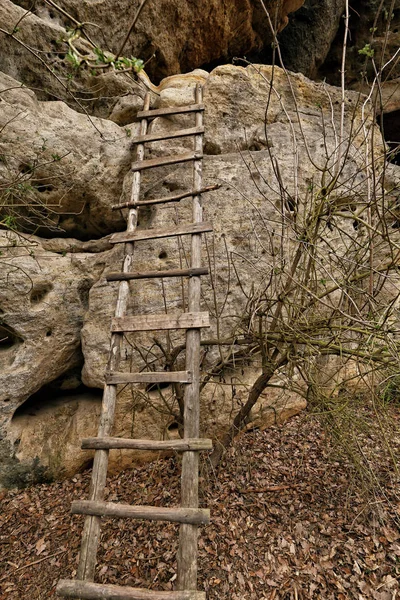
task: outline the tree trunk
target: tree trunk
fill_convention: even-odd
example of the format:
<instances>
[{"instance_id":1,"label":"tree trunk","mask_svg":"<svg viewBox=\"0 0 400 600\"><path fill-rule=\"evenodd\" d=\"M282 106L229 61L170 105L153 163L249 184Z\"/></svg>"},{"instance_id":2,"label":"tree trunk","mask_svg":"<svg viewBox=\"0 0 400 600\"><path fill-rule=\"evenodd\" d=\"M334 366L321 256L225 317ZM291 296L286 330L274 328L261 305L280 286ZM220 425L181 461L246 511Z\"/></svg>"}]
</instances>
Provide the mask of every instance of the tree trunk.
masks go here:
<instances>
[{"instance_id":1,"label":"tree trunk","mask_svg":"<svg viewBox=\"0 0 400 600\"><path fill-rule=\"evenodd\" d=\"M218 465L226 449L232 442L234 438L240 431L251 410L268 384L280 364L269 365L269 366L255 381L249 393L248 399L237 414L232 424L224 436L221 442L220 441L211 454L210 458L211 464L215 467Z\"/></svg>"}]
</instances>

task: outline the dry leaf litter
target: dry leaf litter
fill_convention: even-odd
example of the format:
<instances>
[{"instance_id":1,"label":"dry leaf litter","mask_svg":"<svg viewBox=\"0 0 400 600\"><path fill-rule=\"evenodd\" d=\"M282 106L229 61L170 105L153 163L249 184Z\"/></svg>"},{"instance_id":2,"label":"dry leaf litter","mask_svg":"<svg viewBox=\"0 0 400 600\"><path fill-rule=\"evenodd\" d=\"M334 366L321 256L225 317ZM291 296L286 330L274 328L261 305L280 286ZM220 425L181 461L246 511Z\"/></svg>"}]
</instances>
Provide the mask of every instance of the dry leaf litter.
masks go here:
<instances>
[{"instance_id":1,"label":"dry leaf litter","mask_svg":"<svg viewBox=\"0 0 400 600\"><path fill-rule=\"evenodd\" d=\"M318 423L310 418L296 417L282 428L274 427L263 432L256 430L243 434L229 451L217 472L213 471L206 457L202 464L201 482L202 492L201 505L211 509L211 525L201 528L199 543L199 589L206 589L208 600L336 600L355 599L400 600L400 533L397 525L400 520L400 496L395 474L387 467L382 467L385 482L384 493L375 495L375 517L359 489L354 485L343 462L335 459L335 451ZM35 485L22 491L2 493L0 523L0 600L42 600L56 597L55 589L58 579L75 577L83 517L70 515L71 500L87 498L90 474L86 472L63 482ZM174 589L178 528L175 524L155 523L117 519L104 519L98 558L96 581L164 591ZM106 496L108 501L147 505L170 506L179 504L180 458L174 456L157 460L109 478Z\"/></svg>"}]
</instances>

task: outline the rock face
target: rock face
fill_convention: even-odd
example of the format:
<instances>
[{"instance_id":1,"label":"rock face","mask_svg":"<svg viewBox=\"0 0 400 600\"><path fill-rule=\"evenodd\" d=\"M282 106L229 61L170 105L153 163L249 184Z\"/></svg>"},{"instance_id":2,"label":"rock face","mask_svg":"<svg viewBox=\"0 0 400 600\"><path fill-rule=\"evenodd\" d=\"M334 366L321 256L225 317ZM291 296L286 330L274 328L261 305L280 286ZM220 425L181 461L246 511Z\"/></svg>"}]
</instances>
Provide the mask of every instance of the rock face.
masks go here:
<instances>
[{"instance_id":1,"label":"rock face","mask_svg":"<svg viewBox=\"0 0 400 600\"><path fill-rule=\"evenodd\" d=\"M400 13L397 5L387 1L379 2L375 0L367 0L356 3L350 13L349 25L350 33L346 63L346 84L353 88L362 81L367 79L369 83L374 80L375 70L388 63L384 70L382 80L384 89L387 81L399 78L400 74L400 68L395 56L400 46ZM337 37L333 40L332 45L325 64L320 70L320 77L326 77L330 83L339 84L340 80L340 68L344 30L343 24L338 31ZM370 58L374 57L374 64Z\"/></svg>"},{"instance_id":2,"label":"rock face","mask_svg":"<svg viewBox=\"0 0 400 600\"><path fill-rule=\"evenodd\" d=\"M213 281L204 279L204 302L214 316L218 314L219 336L231 340L238 328L245 301L243 290L259 284L265 274L262 247L256 249L255 232L259 218L271 223L278 221L277 208L280 202L280 190L270 183L275 179L270 153L279 165L282 186L290 193L296 189L305 196L312 180L317 187L322 184L325 168L334 155L335 131L325 129L326 121L321 116L331 101L335 111L340 111L340 90L323 85L313 84L301 75L293 76L290 81L282 71L276 70L275 89L264 124L271 68L262 66L244 68L221 65L210 74L204 88L206 112L205 156L203 166L204 184L222 184L215 196L204 198L204 218L214 223L214 237L208 240L208 252L204 249L203 261L206 265L212 255L211 271L215 278L216 300L215 304ZM106 365L106 352L109 342L108 325L111 315L110 307L115 305L116 286L100 281L91 288L89 307L82 333L84 359L83 380L87 386L101 386ZM203 391L203 429L218 437L223 428L222 422L232 406L232 391L234 387L234 404L241 405L255 376L253 372L226 374L222 381L213 377ZM181 289L173 281L153 282L132 284L133 303L131 311L159 312L163 310L163 292L168 310L181 309L183 304ZM138 269L178 267L179 249L175 241L153 241L140 243L135 265ZM156 196L190 188L190 171L186 166L160 171L144 176L144 190ZM341 175L344 188L337 187L337 194L345 194L350 180L356 188L363 183L363 159L359 151L365 140L361 134L353 136L348 161ZM271 405L278 398L279 413L285 408L304 405L304 400L294 394L278 395L273 401L269 391L249 420L261 424ZM192 102L192 89L173 85L162 90L158 103L162 106L173 106ZM155 208L144 216L143 227L166 227L171 221L171 208ZM346 96L346 112L352 118L346 119L346 140L352 126L360 132L361 114L353 110L359 94L351 93ZM139 337L141 346L152 349L152 362L160 361L160 352L153 346L168 348L168 341L158 334ZM138 370L145 368L142 356L131 348L137 341L131 339L125 348L125 369L128 364ZM164 414L163 436L167 434L174 421L173 413L166 414L156 398L158 415ZM155 120L153 127L168 130L177 126L177 118ZM156 144L150 155L172 153L172 143L165 142ZM175 211L174 219L178 222L189 221L188 209L180 205ZM131 416L132 429L138 436L145 419ZM203 368L208 370L215 359L215 350L210 349L204 359ZM212 333L203 335L204 343L217 335L217 323L214 318ZM181 343L179 336L170 338L169 342L174 348ZM174 143L174 152L184 151L187 146ZM256 274L257 268L264 274L259 282ZM136 396L134 401L142 408L142 400ZM304 141L295 145L293 135ZM296 159L298 163L297 174L292 167ZM147 429L145 433L154 435L154 429ZM259 233L261 239L267 233L265 229ZM374 126L370 117L367 127ZM301 130L297 116L301 114ZM185 244L180 252L188 251Z\"/></svg>"},{"instance_id":3,"label":"rock face","mask_svg":"<svg viewBox=\"0 0 400 600\"><path fill-rule=\"evenodd\" d=\"M111 205L118 201L124 176L130 165L131 133L109 121L87 116L74 111L62 102L39 102L34 93L6 75L0 75L0 125L2 132L0 139L0 153L7 158L0 162L0 176L3 182L9 182L10 204L33 204L38 213L37 219L31 211L29 218L24 218L24 212L19 210L18 226L24 231L35 231L43 221L43 210L47 213L46 225L38 231L48 236L69 234L82 239L89 239L107 234L111 230L123 227L124 223L119 214L111 210ZM12 152L8 151L12 139Z\"/></svg>"},{"instance_id":4,"label":"rock face","mask_svg":"<svg viewBox=\"0 0 400 600\"><path fill-rule=\"evenodd\" d=\"M352 3L349 15L349 34L347 43L345 73L346 88L356 90L368 95L377 70L384 66L381 85L376 84L372 95L376 100L377 114L388 114L383 132L386 140L392 142L400 138L396 134L400 119L398 112L400 108L400 77L398 55L400 44L400 14L397 6L388 1L365 0ZM333 85L341 85L341 67L343 50L345 1L341 0L305 0L304 4L291 17L288 25L278 36L281 56L283 63L288 70L301 73L313 79L324 80ZM273 57L271 46L266 45L250 57L256 62L270 63ZM280 57L275 56L276 63L280 65Z\"/></svg>"},{"instance_id":5,"label":"rock face","mask_svg":"<svg viewBox=\"0 0 400 600\"><path fill-rule=\"evenodd\" d=\"M2 369L1 374L1 400L4 404L3 414L12 413L21 401L26 399L44 385L60 376L79 363L80 330L82 326L84 313L87 308L89 289L99 277L104 267L104 259L101 254L58 254L44 250L40 239L32 236L28 241L14 234L1 231L2 260L0 296L2 332L9 340L3 343L1 350Z\"/></svg>"},{"instance_id":6,"label":"rock face","mask_svg":"<svg viewBox=\"0 0 400 600\"><path fill-rule=\"evenodd\" d=\"M87 23L87 33L97 46L115 53L119 50L139 5L139 0L114 2L99 0L95 3L60 0L58 4L64 13L58 11L41 0L36 1L34 7L26 0L15 1L3 0L0 7L0 20L3 30L13 34L8 36L0 31L0 70L14 78L37 90L40 100L62 99L80 113L87 109L90 114L108 118L117 99L127 94L143 96L145 90L127 75L110 72L104 75L92 74L89 69L77 70L67 60L69 33L78 21ZM147 62L146 71L156 83L164 77L214 63L229 61L232 57L245 55L271 43L273 39L267 17L258 0L234 0L228 3L221 0L208 0L200 6L179 0L164 0L160 2L150 2L145 6L124 50L124 55L140 57ZM305 0L265 0L265 5L278 32L288 23L288 15L300 7ZM89 53L90 47L83 37L74 43L83 56Z\"/></svg>"},{"instance_id":7,"label":"rock face","mask_svg":"<svg viewBox=\"0 0 400 600\"><path fill-rule=\"evenodd\" d=\"M118 284L105 282L106 273L120 269L122 249L111 247L108 239L86 240L90 236L110 233L123 226L123 219L110 210L111 205L130 192L131 141L124 127L102 119L89 119L59 102L39 102L34 95L6 77L0 94L11 139L17 138L12 157L7 140L2 140L2 153L10 155L9 169L33 159L31 147L36 138L46 137L45 156L67 151L65 166L56 158L40 163L40 183L51 182L52 189L44 191L55 201L62 197L63 209L73 213L81 194L86 193L86 216L60 217L59 225L82 240L29 238L29 244L10 233L3 233L1 264L2 360L1 485L19 485L34 480L70 474L89 463L91 456L79 450L79 437L94 434L105 369L109 343L109 330ZM211 276L204 278L204 308L212 314L212 329L204 334L203 373L217 363L219 351L211 339L231 339L246 326L242 319L248 299L245 293L262 283L270 269L263 252L263 242L278 233L264 225L276 222L284 200L291 195L306 198L312 187L323 188L323 178L334 163L341 110L341 90L312 82L301 75L287 76L281 69L275 69L273 90L270 94L271 68L266 66L238 67L227 65L214 69L208 77L200 73L169 78L153 98L153 106L172 106L192 103L195 83L204 79L205 129L204 185L220 183L220 190L204 197L204 219L214 221L214 234L204 244L203 262L210 265ZM179 427L170 389L149 391L150 403L145 400L144 387L120 390L115 435L161 438L177 436ZM260 370L259 357L246 364L211 375L202 395L202 431L218 438L243 402ZM349 143L346 162L339 176L336 193L343 198L355 187L362 197L366 156L360 150L375 125L367 111L363 122L357 92L345 95L343 136ZM142 313L182 310L187 292L174 280L132 283L131 312ZM124 346L122 368L143 368L143 360L159 367L172 347L177 349L183 338L153 334L127 339ZM265 427L273 421L293 414L305 406L300 383L297 394L274 388L265 392L249 417L248 426ZM154 240L137 244L134 267L140 270L176 267L185 263L188 247L186 241ZM145 198L191 188L191 171L185 164L148 172L141 183ZM191 220L188 200L175 207L154 207L139 214L139 228L158 227ZM189 142L163 142L152 145L148 157L186 150ZM188 125L190 117L157 118L151 128L166 130ZM132 463L138 456L117 453L111 458L115 469ZM282 370L273 381L279 386L290 376ZM375 157L385 150L375 134ZM348 224L348 235L365 235ZM177 367L183 365L183 350L177 352ZM136 124L128 126L134 136Z\"/></svg>"},{"instance_id":8,"label":"rock face","mask_svg":"<svg viewBox=\"0 0 400 600\"><path fill-rule=\"evenodd\" d=\"M339 112L340 89L320 84L314 84L301 75L291 76L290 83L283 71L277 70L275 76L277 94L270 99L266 129L264 123L271 68L263 66L248 67L220 66L211 73L204 87L204 102L206 106L203 173L205 186L220 183L222 187L210 198L206 196L204 202L204 219L214 222L214 240L220 296L227 292L226 310L237 311L243 300L238 281L235 288L225 289L228 276L227 254L238 255L235 265L240 283L251 281L255 274L248 271L245 257L252 245L253 228L252 215L261 209L265 219L274 221L276 206L280 200L280 191L266 183L275 179L271 154L279 162L282 184L290 192L298 191L305 194L311 180L318 186L318 178L324 177L326 161L334 158L335 132L326 130L321 113L328 99ZM102 280L90 290L90 307L83 329L85 364L83 372L85 385L99 387L102 383L109 341L108 324L116 296L116 284L111 285ZM142 181L145 195L158 196L191 188L191 167L182 165L145 172ZM343 181L359 185L363 178L363 161L358 150L365 142L360 126L362 113L352 114L360 95L352 91L346 95L346 110L351 117L346 122L348 137L353 124L360 133L352 138L351 157L342 172ZM178 250L175 240L153 240L141 243L136 262L138 270L174 268ZM178 78L161 92L158 105L162 107L188 104L193 101L193 87L180 87ZM156 306L161 292L160 282L140 282L134 292L135 306ZM153 208L140 217L139 227L167 227L171 218L171 208ZM188 145L175 142L158 142L150 149L149 157L187 150ZM165 285L168 305L178 307L182 304L180 288L170 280ZM168 130L176 127L178 117L155 119L153 128ZM293 129L304 144L297 149L298 173L293 171ZM182 204L175 210L177 222L190 221L189 207ZM211 284L206 293L208 306L213 305ZM124 184L126 190L130 190L131 176L127 174ZM229 335L232 324L221 325L223 332ZM298 122L298 112L301 116L301 131ZM321 171L316 170L315 165L321 165ZM204 262L210 260L205 253Z\"/></svg>"},{"instance_id":9,"label":"rock face","mask_svg":"<svg viewBox=\"0 0 400 600\"><path fill-rule=\"evenodd\" d=\"M291 71L300 72L311 78L315 78L320 67L324 63L332 44L336 37L345 5L344 0L307 0L304 4L292 17L286 29L280 34L279 39L284 65Z\"/></svg>"},{"instance_id":10,"label":"rock face","mask_svg":"<svg viewBox=\"0 0 400 600\"><path fill-rule=\"evenodd\" d=\"M156 3L149 2L142 12L134 31L126 46L126 55L141 56L145 61L154 56L148 67L149 74L156 79L178 73L183 73L216 60L221 61L229 60L232 56L246 54L273 40L265 13L256 0L233 0L227 4L221 0L207 0L202 3L200 11L197 5L176 0L164 0ZM76 2L72 0L60 0L59 5L78 21L96 23L101 29L100 37L98 29L89 26L91 37L111 49L114 53L119 50L139 6L140 1L131 2L127 0L112 4L107 0L96 1L95 8L90 2ZM288 14L294 12L303 4L304 0L266 0L265 5L278 31L284 28L288 22ZM72 21L42 2L36 2L35 9L37 15L44 23L57 24L70 27ZM29 3L24 0L18 3L28 9Z\"/></svg>"},{"instance_id":11,"label":"rock face","mask_svg":"<svg viewBox=\"0 0 400 600\"><path fill-rule=\"evenodd\" d=\"M0 406L0 457L0 481L19 484L29 481L30 464L24 468L15 464L13 444L19 436L8 437L9 424L15 412L24 402L47 384L59 378L64 379L66 373L81 366L80 334L84 314L88 304L88 291L100 275L104 266L104 260L101 255L55 253L44 250L39 238L32 237L28 240L11 233L0 232L2 252L0 274L0 339Z\"/></svg>"},{"instance_id":12,"label":"rock face","mask_svg":"<svg viewBox=\"0 0 400 600\"><path fill-rule=\"evenodd\" d=\"M35 480L50 480L55 477L71 476L90 464L93 453L81 449L81 440L85 437L97 435L97 422L99 418L101 405L101 391L83 391L78 389L60 393L50 389L48 399L40 395L36 402L31 402L21 411L16 413L8 429L8 439L15 450L15 455L1 475L3 482L10 486L22 486Z\"/></svg>"},{"instance_id":13,"label":"rock face","mask_svg":"<svg viewBox=\"0 0 400 600\"><path fill-rule=\"evenodd\" d=\"M140 2L98 0L94 3L60 0L58 4L65 12L61 13L41 0L32 5L28 0L3 0L0 9L0 20L4 31L13 32L12 36L0 32L0 70L14 78L36 89L40 99L62 99L80 112L86 109L93 115L108 118L117 99L127 94L142 98L145 90L126 75L111 73L97 75L75 70L65 57L70 48L67 41L76 22L89 22L87 33L96 44L105 50L118 51ZM208 68L246 55L256 62L270 62L272 37L269 21L259 0L234 0L227 5L221 0L208 0L202 3L201 12L195 4L173 0L146 4L124 50L126 56L134 55L147 61L146 70L156 84L164 77L202 67ZM284 63L289 70L299 71L309 77L324 79L335 85L339 84L343 34L344 0L265 0L264 5L277 32ZM380 47L385 46L384 62L394 55L399 46L399 14L396 6L392 15L390 1L358 0L352 6L350 17L350 36L347 53L346 76L347 85L354 85L360 81L360 73L365 70L365 55L358 53L367 44L371 44L376 63L380 63ZM395 79L399 77L398 63L392 63L384 78ZM90 46L82 39L75 43L83 55L89 52ZM373 64L367 60L367 74L369 81L373 76ZM388 37L384 32L389 23Z\"/></svg>"},{"instance_id":14,"label":"rock face","mask_svg":"<svg viewBox=\"0 0 400 600\"><path fill-rule=\"evenodd\" d=\"M0 34L0 71L36 90L38 100L62 100L78 112L107 118L113 106L119 97L129 93L143 96L144 91L132 77L121 74L117 75L111 70L104 74L94 74L88 69L76 70L67 58L69 50L68 39L69 35L59 14L52 9L42 8L40 16L31 12L32 6L28 5L24 8L9 0L4 0L0 6L0 20L3 30ZM92 49L85 41L77 40L75 44L78 51L85 55ZM4 31L14 32L12 35L5 35ZM66 24L70 31L72 23L70 22ZM99 44L105 44L103 39Z\"/></svg>"}]
</instances>

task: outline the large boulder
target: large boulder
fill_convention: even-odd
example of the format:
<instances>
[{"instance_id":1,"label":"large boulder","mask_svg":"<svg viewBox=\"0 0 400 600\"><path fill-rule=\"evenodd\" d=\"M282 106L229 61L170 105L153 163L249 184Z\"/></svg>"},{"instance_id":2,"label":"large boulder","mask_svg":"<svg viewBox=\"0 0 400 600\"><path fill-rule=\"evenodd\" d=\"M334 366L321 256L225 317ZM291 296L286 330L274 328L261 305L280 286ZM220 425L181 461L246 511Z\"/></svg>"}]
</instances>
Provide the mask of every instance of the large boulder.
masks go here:
<instances>
[{"instance_id":1,"label":"large boulder","mask_svg":"<svg viewBox=\"0 0 400 600\"><path fill-rule=\"evenodd\" d=\"M82 364L81 343L80 338L84 315L87 309L89 289L99 277L104 267L103 253L68 252L64 249L57 252L44 249L47 242L33 236L27 238L11 232L0 231L0 245L2 249L0 260L0 451L1 458L0 479L3 483L20 484L29 481L32 476L32 460L23 468L14 457L22 435L11 433L10 424L18 409L48 385L58 380L60 390L74 389L80 385L79 372ZM60 393L50 389L47 394L51 398ZM79 375L70 376L75 369ZM31 441L39 441L34 435ZM37 448L33 460L39 452Z\"/></svg>"},{"instance_id":2,"label":"large boulder","mask_svg":"<svg viewBox=\"0 0 400 600\"><path fill-rule=\"evenodd\" d=\"M85 240L106 235L111 230L121 228L124 224L119 213L111 210L112 204L118 201L124 176L129 169L131 150L131 133L108 120L88 116L75 111L60 101L39 101L34 93L7 75L0 74L0 153L4 158L0 162L0 180L2 188L8 189L8 211L4 208L2 212L16 214L19 228L28 232L37 231L46 236L70 235Z\"/></svg>"},{"instance_id":3,"label":"large boulder","mask_svg":"<svg viewBox=\"0 0 400 600\"><path fill-rule=\"evenodd\" d=\"M22 7L9 0L4 0L0 5L0 21L2 25L0 33L0 70L35 91L39 100L62 100L77 111L94 116L107 117L118 98L128 93L143 96L144 88L137 83L134 78L126 74L116 74L114 70L109 68L104 74L101 70L95 73L85 67L79 69L75 68L68 58L71 49L68 43L72 22L64 23L61 15L57 11L43 7L39 16L31 6ZM93 54L93 49L84 39L76 40L74 47L84 55ZM103 38L98 45L105 44Z\"/></svg>"},{"instance_id":4,"label":"large boulder","mask_svg":"<svg viewBox=\"0 0 400 600\"><path fill-rule=\"evenodd\" d=\"M217 67L209 76L204 87L205 120L206 124L203 169L204 185L221 184L220 190L204 196L204 219L213 222L214 230L203 246L203 264L209 264L212 276L203 278L203 303L213 316L211 332L203 332L204 355L202 365L204 374L212 372L219 356L213 340L218 339L229 345L245 329L246 307L253 290L259 288L270 274L272 257L263 249L278 232L273 223L280 223L280 211L290 208L284 205L285 196L299 198L298 210L307 211L307 199L313 191L317 193L333 173L338 154L338 125L342 108L340 89L313 83L301 75L288 76L281 69L275 69L273 94L269 95L272 67L262 66L242 67L227 66ZM383 165L384 148L372 117L359 94L352 92L345 95L344 110L343 144L346 148L346 157L330 199L348 210L366 194L365 167L368 157L365 153L365 136L376 135L374 150L378 172ZM101 280L91 288L82 336L84 357L83 380L87 386L100 387L103 383L110 337L109 325L117 295L117 284ZM258 358L251 368L225 369L210 377L202 393L202 430L218 438L226 427L226 416L242 406L257 375ZM179 334L168 335L158 332L128 337L123 347L121 370L163 367L165 356L184 343ZM132 301L129 309L133 314L162 312L165 305L169 311L181 311L185 301L180 285L173 280L135 282L131 283ZM170 239L140 242L135 249L135 270L177 268L190 251L186 243ZM143 174L142 189L145 197L159 196L191 187L191 167L182 165L159 169ZM249 418L251 422L263 427L273 413L278 415L288 408L304 406L304 399L293 393L272 394L268 389ZM140 214L139 227L165 227L192 219L188 201L182 201L178 207L156 206ZM155 390L149 401L155 411L159 437L170 435L177 425L172 395L167 389L161 399ZM127 428L137 436L142 434L147 408L142 392L126 389L121 391L119 399L132 407ZM161 91L158 106L178 106L193 102L193 88L180 86L178 77ZM190 142L153 144L148 155L153 157L188 150ZM190 117L157 118L152 124L153 130L168 131L182 125L189 126ZM360 245L367 243L365 230L354 228L351 220L345 218L340 226L351 239L356 237ZM326 236L330 244L337 244L337 232L326 227ZM286 375L283 371L271 382L276 386L284 385ZM155 433L154 421L144 429L147 435ZM184 368L182 351L174 367ZM128 173L124 183L126 190L130 188L132 176ZM278 234L275 251L279 254L280 238Z\"/></svg>"},{"instance_id":5,"label":"large boulder","mask_svg":"<svg viewBox=\"0 0 400 600\"><path fill-rule=\"evenodd\" d=\"M204 218L213 222L214 232L203 240L203 263L210 266L210 275L203 278L203 307L211 313L211 329L203 333L203 376L208 380L202 392L202 433L219 438L246 397L260 371L259 354L241 357L240 363L210 372L218 363L220 351L214 340L221 340L227 350L235 338L249 330L248 304L271 272L271 255L264 250L276 239L276 255L279 255L281 228L273 224L280 222L281 211L307 211L309 197L319 192L340 158L345 158L329 200L351 214L355 202L362 202L366 192L365 171L371 157L365 153L365 142L375 132L374 149L378 176L384 148L364 100L355 92L346 93L343 108L341 90L275 69L271 90L272 67L256 66L245 68L226 65L214 69L204 84L205 125L203 185L220 184L220 189L204 196ZM92 456L79 450L79 437L94 434L110 341L110 323L115 305L118 283L106 283L105 274L120 269L122 248L111 246L108 238L91 241L35 238L34 256L19 247L10 233L2 259L11 265L8 279L14 294L0 299L3 312L5 381L9 392L3 405L3 485L20 484L27 480L68 474L86 465ZM120 389L114 434L124 436L165 438L179 435L176 404L171 388L159 390L140 387ZM263 427L304 407L304 388L294 374L281 369L248 418L248 427ZM123 343L121 369L163 368L166 358L175 348L177 369L184 365L183 338L178 333L168 336L158 332L129 337ZM174 279L132 282L129 312L133 314L183 310L187 290ZM140 242L135 247L135 270L171 269L185 263L189 249L186 240L169 239ZM121 224L108 209L115 200L110 189L127 198L132 180L129 145L125 145L122 154L109 158L119 177L118 182L102 179L107 189L94 188L96 207L104 206L104 232L109 233ZM192 176L190 167L184 164L144 172L141 191L146 198L191 189ZM190 199L177 205L154 206L139 213L139 228L160 227L191 220ZM172 77L162 86L153 106L173 106L193 103L195 76ZM189 140L156 142L149 147L148 157L183 152L191 146ZM80 130L75 140L76 148L89 160L87 145L93 126L83 115L77 115ZM156 118L151 128L166 131L189 125L193 117ZM351 217L341 223L342 232L363 247L367 234L364 228L354 228ZM138 455L114 453L111 461L115 468L130 464ZM43 109L30 92L20 90L30 114ZM327 243L338 246L336 230L326 226ZM97 121L106 132L121 130L113 122ZM58 113L76 116L72 110L57 102ZM80 299L79 290L83 280L88 300L87 306ZM52 117L52 125L63 135L62 122ZM338 154L339 135L347 153ZM293 392L281 391L290 379ZM339 134L342 107L344 111L343 131ZM97 145L98 153L92 163L101 160L102 152ZM83 365L82 380L75 370ZM33 296L25 272L33 282ZM298 197L298 207L289 204Z\"/></svg>"},{"instance_id":6,"label":"large boulder","mask_svg":"<svg viewBox=\"0 0 400 600\"><path fill-rule=\"evenodd\" d=\"M71 239L44 240L31 236L29 242L12 233L1 235L2 259L0 350L1 371L0 472L0 487L20 487L36 481L46 481L71 475L87 467L94 453L80 449L82 437L96 436L104 379L104 369L108 354L110 321L115 301L116 284L106 284L103 275L121 263L121 248L109 249L109 241L81 242ZM174 410L167 410L157 391L150 392L148 403L145 398L145 387L119 391L114 434L119 436L159 439L179 437L179 430ZM259 369L251 367L238 370L226 370L223 383L219 377L211 380L202 395L202 432L217 437L226 428L232 408L232 390L235 389L235 403L242 402ZM272 389L264 394L248 419L248 426L261 428L282 422L306 406L304 399L294 393L283 393ZM110 469L117 470L152 457L150 452L134 453L118 451L111 453ZM153 311L157 311L161 292L159 284L150 292L151 286L144 284L140 300L138 290L133 289L132 299L135 304L141 302ZM97 280L96 292L92 296L90 313L85 330L85 352L88 362L83 379L80 372L85 360L81 348L82 325L87 311L90 289ZM168 286L169 304L179 303L179 290L174 286ZM145 253L143 260L136 263L139 269L155 261ZM143 347L151 347L152 339L141 335L139 342ZM122 368L132 361L124 348ZM171 396L167 388L163 397ZM92 319L95 310L97 325ZM163 265L172 261L166 257ZM206 282L207 295L211 291ZM165 341L159 336L160 345Z\"/></svg>"},{"instance_id":7,"label":"large boulder","mask_svg":"<svg viewBox=\"0 0 400 600\"><path fill-rule=\"evenodd\" d=\"M124 55L140 57L149 62L146 67L150 76L157 81L166 76L189 71L195 68L210 64L214 61L225 62L236 56L242 56L272 43L273 37L267 17L258 0L232 0L227 4L221 0L205 0L200 6L179 0L163 0L159 2L147 2L124 49ZM140 2L99 0L95 3L70 0L61 0L57 3L65 12L61 13L41 0L35 2L34 15L27 17L20 25L17 37L25 41L25 33L30 27L31 18L41 22L41 28L74 27L76 21L89 23L87 31L96 44L115 53L119 50L139 6ZM265 6L270 14L272 22L279 32L288 22L288 14L297 10L305 0L265 0ZM45 43L35 46L50 53L61 48L49 43L52 37L47 33ZM27 9L33 8L27 0L14 2ZM22 52L15 49L15 42L10 52ZM72 21L66 14L77 20Z\"/></svg>"},{"instance_id":8,"label":"large boulder","mask_svg":"<svg viewBox=\"0 0 400 600\"><path fill-rule=\"evenodd\" d=\"M97 281L105 265L102 254L55 252L45 250L40 238L32 236L27 239L11 232L0 231L1 247L0 297L2 338L1 355L2 368L0 373L1 387L0 397L3 407L2 415L12 413L18 405L47 383L57 378L80 362L80 332L87 307L90 287Z\"/></svg>"}]
</instances>

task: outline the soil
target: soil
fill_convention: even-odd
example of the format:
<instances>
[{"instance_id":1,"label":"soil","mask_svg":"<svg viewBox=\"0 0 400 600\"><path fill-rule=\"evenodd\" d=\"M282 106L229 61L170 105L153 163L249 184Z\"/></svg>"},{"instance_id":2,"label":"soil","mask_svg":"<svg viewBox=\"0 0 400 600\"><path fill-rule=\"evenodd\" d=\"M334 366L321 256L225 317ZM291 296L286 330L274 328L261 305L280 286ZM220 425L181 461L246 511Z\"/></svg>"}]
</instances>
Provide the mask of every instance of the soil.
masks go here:
<instances>
[{"instance_id":1,"label":"soil","mask_svg":"<svg viewBox=\"0 0 400 600\"><path fill-rule=\"evenodd\" d=\"M214 472L205 456L201 468L202 505L211 509L211 525L201 528L199 540L199 590L206 590L208 600L335 600L356 599L394 600L400 597L400 508L399 479L388 465L380 467L381 483L366 497L364 489L351 474L352 467L337 457L337 451L315 419L302 416L293 419L283 427L245 432L228 452L218 470ZM58 579L75 577L83 517L70 515L71 500L87 498L91 472L86 472L71 479L2 494L0 522L0 600L41 600L56 597L55 589ZM96 581L156 590L172 590L176 576L176 556L178 529L177 525L104 518L98 557ZM173 455L110 477L106 495L108 501L165 506L179 505L180 460Z\"/></svg>"}]
</instances>

